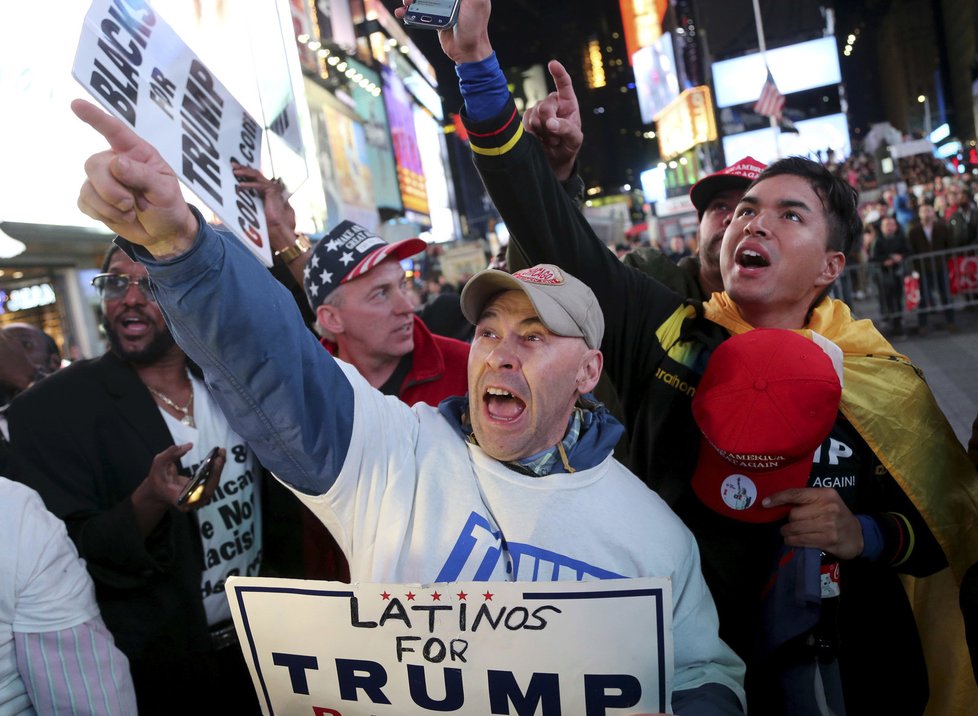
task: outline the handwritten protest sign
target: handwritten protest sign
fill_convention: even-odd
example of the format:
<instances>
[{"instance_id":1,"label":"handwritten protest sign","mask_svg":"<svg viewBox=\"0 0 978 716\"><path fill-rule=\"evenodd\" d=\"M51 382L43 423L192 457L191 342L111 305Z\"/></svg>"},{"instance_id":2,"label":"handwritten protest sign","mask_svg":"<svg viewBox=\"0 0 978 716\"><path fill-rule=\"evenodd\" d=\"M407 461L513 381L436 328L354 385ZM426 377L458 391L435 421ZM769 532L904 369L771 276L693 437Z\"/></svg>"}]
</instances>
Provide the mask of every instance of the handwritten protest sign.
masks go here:
<instances>
[{"instance_id":1,"label":"handwritten protest sign","mask_svg":"<svg viewBox=\"0 0 978 716\"><path fill-rule=\"evenodd\" d=\"M228 596L239 637L264 713L326 716L447 713L472 714L637 714L669 711L673 664L671 625L671 583L666 578L544 583L358 584L235 577L228 580Z\"/></svg>"},{"instance_id":2,"label":"handwritten protest sign","mask_svg":"<svg viewBox=\"0 0 978 716\"><path fill-rule=\"evenodd\" d=\"M263 129L145 0L94 0L85 20L71 73L97 101L158 150L177 175L266 266L273 265L262 201L249 190L240 189L232 171L232 162L257 168L260 164Z\"/></svg>"}]
</instances>

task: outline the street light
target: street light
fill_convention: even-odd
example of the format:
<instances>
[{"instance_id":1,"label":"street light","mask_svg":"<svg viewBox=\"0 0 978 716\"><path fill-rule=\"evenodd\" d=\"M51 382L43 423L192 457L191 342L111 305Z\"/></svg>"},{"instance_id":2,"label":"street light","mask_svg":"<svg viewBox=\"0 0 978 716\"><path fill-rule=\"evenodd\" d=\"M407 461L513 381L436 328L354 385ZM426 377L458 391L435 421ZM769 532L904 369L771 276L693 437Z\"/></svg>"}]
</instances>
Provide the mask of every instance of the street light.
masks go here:
<instances>
[{"instance_id":1,"label":"street light","mask_svg":"<svg viewBox=\"0 0 978 716\"><path fill-rule=\"evenodd\" d=\"M931 124L931 117L929 99L924 93L917 96L917 102L924 105L924 128L925 136L929 137L932 131Z\"/></svg>"}]
</instances>

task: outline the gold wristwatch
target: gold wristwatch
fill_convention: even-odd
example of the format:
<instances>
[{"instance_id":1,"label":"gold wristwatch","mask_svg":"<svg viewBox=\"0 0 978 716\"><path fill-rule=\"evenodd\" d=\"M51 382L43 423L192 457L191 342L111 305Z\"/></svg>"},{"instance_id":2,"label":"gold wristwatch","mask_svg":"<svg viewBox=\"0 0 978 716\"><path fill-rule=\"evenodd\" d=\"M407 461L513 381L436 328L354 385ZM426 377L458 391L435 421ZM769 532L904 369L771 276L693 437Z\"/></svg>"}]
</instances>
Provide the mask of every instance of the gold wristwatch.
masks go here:
<instances>
[{"instance_id":1,"label":"gold wristwatch","mask_svg":"<svg viewBox=\"0 0 978 716\"><path fill-rule=\"evenodd\" d=\"M306 235L302 233L297 233L294 243L286 248L274 251L273 257L278 258L285 264L287 264L304 254L311 248L311 243Z\"/></svg>"}]
</instances>

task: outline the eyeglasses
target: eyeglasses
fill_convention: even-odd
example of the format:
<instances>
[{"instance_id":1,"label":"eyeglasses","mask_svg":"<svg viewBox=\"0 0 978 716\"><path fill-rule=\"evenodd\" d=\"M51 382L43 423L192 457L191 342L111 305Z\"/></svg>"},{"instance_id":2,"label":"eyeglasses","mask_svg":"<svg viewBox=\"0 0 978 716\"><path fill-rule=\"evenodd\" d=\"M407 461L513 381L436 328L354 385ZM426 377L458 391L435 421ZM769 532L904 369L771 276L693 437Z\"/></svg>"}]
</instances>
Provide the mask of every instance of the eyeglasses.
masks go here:
<instances>
[{"instance_id":1,"label":"eyeglasses","mask_svg":"<svg viewBox=\"0 0 978 716\"><path fill-rule=\"evenodd\" d=\"M128 291L130 285L135 285L146 299L155 303L155 298L151 290L152 284L150 277L134 278L124 274L116 274L106 273L95 276L90 283L100 294L104 300L118 300L125 296Z\"/></svg>"}]
</instances>

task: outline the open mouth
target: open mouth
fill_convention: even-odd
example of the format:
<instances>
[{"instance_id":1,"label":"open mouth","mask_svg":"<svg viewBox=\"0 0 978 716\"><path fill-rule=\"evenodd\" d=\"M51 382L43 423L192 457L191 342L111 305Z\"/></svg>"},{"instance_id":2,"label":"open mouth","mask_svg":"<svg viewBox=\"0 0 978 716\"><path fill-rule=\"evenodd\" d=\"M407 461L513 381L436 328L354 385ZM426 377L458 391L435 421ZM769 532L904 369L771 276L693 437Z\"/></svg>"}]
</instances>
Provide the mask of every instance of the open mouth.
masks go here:
<instances>
[{"instance_id":1,"label":"open mouth","mask_svg":"<svg viewBox=\"0 0 978 716\"><path fill-rule=\"evenodd\" d=\"M736 261L738 265L747 268L761 268L770 266L770 261L763 255L759 252L748 248L740 251L737 256Z\"/></svg>"},{"instance_id":2,"label":"open mouth","mask_svg":"<svg viewBox=\"0 0 978 716\"><path fill-rule=\"evenodd\" d=\"M508 391L502 388L491 387L486 390L484 400L491 419L503 422L510 422L519 418L526 409L525 403Z\"/></svg>"},{"instance_id":3,"label":"open mouth","mask_svg":"<svg viewBox=\"0 0 978 716\"><path fill-rule=\"evenodd\" d=\"M119 322L124 332L130 335L136 335L144 333L148 328L148 322L144 319L134 316L128 316L121 319Z\"/></svg>"}]
</instances>

